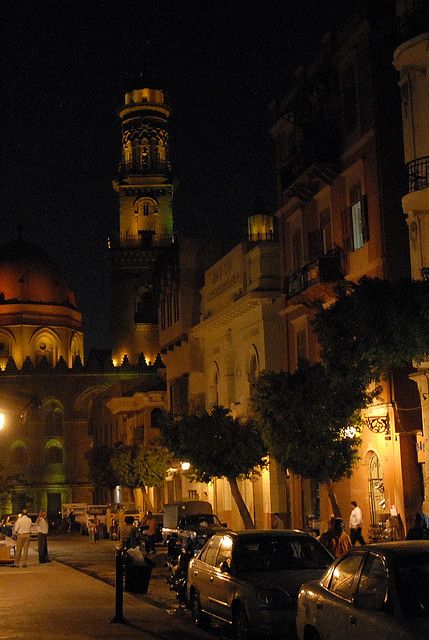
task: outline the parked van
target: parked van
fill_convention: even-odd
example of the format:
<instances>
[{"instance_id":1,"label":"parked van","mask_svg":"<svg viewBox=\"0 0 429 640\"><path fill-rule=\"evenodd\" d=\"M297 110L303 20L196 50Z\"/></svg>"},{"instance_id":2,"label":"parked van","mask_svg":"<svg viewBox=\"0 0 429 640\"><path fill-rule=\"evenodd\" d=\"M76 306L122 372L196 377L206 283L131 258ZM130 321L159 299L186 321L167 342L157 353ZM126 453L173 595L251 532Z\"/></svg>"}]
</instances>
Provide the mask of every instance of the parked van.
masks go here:
<instances>
[{"instance_id":1,"label":"parked van","mask_svg":"<svg viewBox=\"0 0 429 640\"><path fill-rule=\"evenodd\" d=\"M213 512L210 502L189 500L172 503L164 505L164 519L162 531L162 536L165 543L173 536L177 537L183 544L191 542L195 548L200 548L210 536L219 530L226 527L226 523L221 523L218 518Z\"/></svg>"}]
</instances>

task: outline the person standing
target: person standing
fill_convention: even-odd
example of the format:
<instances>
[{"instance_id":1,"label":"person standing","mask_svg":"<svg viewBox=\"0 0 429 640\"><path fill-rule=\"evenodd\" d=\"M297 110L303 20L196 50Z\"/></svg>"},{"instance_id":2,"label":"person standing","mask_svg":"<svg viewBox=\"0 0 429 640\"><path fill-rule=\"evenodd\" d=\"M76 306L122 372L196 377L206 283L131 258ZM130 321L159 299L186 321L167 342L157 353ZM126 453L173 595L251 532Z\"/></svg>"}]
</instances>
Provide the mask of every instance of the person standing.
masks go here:
<instances>
[{"instance_id":1,"label":"person standing","mask_svg":"<svg viewBox=\"0 0 429 640\"><path fill-rule=\"evenodd\" d=\"M366 544L364 539L362 535L362 512L356 501L352 501L351 504L353 508L351 512L349 521L350 529L350 537L352 545L355 546L356 542L358 542L362 545Z\"/></svg>"},{"instance_id":2,"label":"person standing","mask_svg":"<svg viewBox=\"0 0 429 640\"><path fill-rule=\"evenodd\" d=\"M345 553L351 548L351 541L344 529L345 527L342 518L336 518L333 516L329 519L328 529L317 538L324 547L336 558L338 558Z\"/></svg>"},{"instance_id":3,"label":"person standing","mask_svg":"<svg viewBox=\"0 0 429 640\"><path fill-rule=\"evenodd\" d=\"M40 510L39 516L36 522L37 526L38 540L38 545L39 563L45 563L49 561L48 556L47 540L49 527L46 512Z\"/></svg>"},{"instance_id":4,"label":"person standing","mask_svg":"<svg viewBox=\"0 0 429 640\"><path fill-rule=\"evenodd\" d=\"M277 512L273 513L272 529L284 529L285 527L284 523L280 517L280 514Z\"/></svg>"},{"instance_id":5,"label":"person standing","mask_svg":"<svg viewBox=\"0 0 429 640\"><path fill-rule=\"evenodd\" d=\"M13 531L13 537L16 538L16 547L14 563L13 567L19 567L21 556L23 561L23 567L26 567L27 563L29 545L30 541L30 534L32 522L26 513L28 513L27 509L23 509L21 517L19 517L14 526Z\"/></svg>"},{"instance_id":6,"label":"person standing","mask_svg":"<svg viewBox=\"0 0 429 640\"><path fill-rule=\"evenodd\" d=\"M156 518L153 515L151 511L148 511L143 523L147 527L144 532L146 537L145 542L146 553L156 553L155 541L156 543L157 526L158 526Z\"/></svg>"}]
</instances>

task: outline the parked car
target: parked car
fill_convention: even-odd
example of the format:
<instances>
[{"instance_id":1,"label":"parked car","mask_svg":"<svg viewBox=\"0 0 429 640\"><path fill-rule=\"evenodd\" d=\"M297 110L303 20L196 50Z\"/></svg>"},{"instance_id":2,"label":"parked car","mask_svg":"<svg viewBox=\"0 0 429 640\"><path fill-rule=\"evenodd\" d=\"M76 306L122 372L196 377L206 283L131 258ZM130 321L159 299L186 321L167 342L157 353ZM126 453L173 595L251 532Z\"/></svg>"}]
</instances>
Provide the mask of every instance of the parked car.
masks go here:
<instances>
[{"instance_id":1,"label":"parked car","mask_svg":"<svg viewBox=\"0 0 429 640\"><path fill-rule=\"evenodd\" d=\"M313 581L302 585L298 598L297 629L299 640L381 640L427 640L429 636L429 541L405 541L380 543L354 548L332 564L320 581Z\"/></svg>"},{"instance_id":2,"label":"parked car","mask_svg":"<svg viewBox=\"0 0 429 640\"><path fill-rule=\"evenodd\" d=\"M235 638L241 640L252 638L255 632L264 633L270 636L281 631L286 638L286 632L295 633L296 602L300 585L309 579L320 578L332 561L332 556L316 539L301 531L281 530L251 530L239 532L224 530L214 534L199 553L189 562L187 592L187 599L195 625L206 626L212 617L232 624Z\"/></svg>"},{"instance_id":3,"label":"parked car","mask_svg":"<svg viewBox=\"0 0 429 640\"><path fill-rule=\"evenodd\" d=\"M12 537L13 533L14 524L20 516L20 514L13 514L9 515L3 519L3 523L1 527L1 531L3 534ZM27 514L32 521L30 533L31 538L37 538L37 523L38 513L29 513Z\"/></svg>"}]
</instances>

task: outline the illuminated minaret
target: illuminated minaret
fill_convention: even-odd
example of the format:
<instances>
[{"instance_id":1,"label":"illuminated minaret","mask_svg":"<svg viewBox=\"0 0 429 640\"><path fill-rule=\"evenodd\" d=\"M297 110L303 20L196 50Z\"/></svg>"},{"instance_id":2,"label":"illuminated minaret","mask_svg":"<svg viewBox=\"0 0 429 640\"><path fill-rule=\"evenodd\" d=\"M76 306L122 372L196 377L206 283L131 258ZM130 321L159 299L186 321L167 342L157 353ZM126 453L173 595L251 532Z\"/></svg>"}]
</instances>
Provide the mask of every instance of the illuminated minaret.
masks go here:
<instances>
[{"instance_id":1,"label":"illuminated minaret","mask_svg":"<svg viewBox=\"0 0 429 640\"><path fill-rule=\"evenodd\" d=\"M119 112L122 123L122 153L118 172L112 183L119 196L119 237L110 239L109 249L112 284L112 355L115 363L120 364L126 354L132 364L137 362L141 353L152 363L158 352L158 296L160 260L173 241L173 216L172 209L173 187L171 180L167 126L170 110L166 103L163 90L145 88L133 90L125 94L125 102Z\"/></svg>"}]
</instances>

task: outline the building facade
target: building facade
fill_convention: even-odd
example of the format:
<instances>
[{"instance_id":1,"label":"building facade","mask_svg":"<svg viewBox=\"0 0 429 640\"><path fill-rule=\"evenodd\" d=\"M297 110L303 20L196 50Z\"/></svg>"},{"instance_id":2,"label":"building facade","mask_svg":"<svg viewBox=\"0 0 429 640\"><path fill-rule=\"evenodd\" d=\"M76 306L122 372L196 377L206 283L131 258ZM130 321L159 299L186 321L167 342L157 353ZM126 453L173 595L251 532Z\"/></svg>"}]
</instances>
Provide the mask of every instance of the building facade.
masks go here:
<instances>
[{"instance_id":1,"label":"building facade","mask_svg":"<svg viewBox=\"0 0 429 640\"><path fill-rule=\"evenodd\" d=\"M402 154L400 112L395 79L389 67L389 59L395 43L394 15L368 10L365 15L351 13L343 24L334 24L322 41L319 56L295 72L289 94L272 105L273 123L271 133L275 143L279 208L277 212L281 247L282 289L285 295L285 307L282 313L287 339L284 367L294 372L301 358L314 362L319 360L319 347L311 326L314 300L322 300L327 306L335 299L335 285L343 279L357 282L364 276L393 280L406 277L409 272L408 237L401 207ZM410 524L420 501L419 469L415 449L415 432L419 425L418 413L410 411L418 402L404 375L397 374L382 383L382 394L366 412L359 463L351 478L337 484L336 492L343 514L349 513L351 500L356 500L363 509L367 535L377 533L391 511ZM332 511L326 494L310 481L295 479L301 487L295 525L300 526L305 515L319 511L321 520L326 521Z\"/></svg>"},{"instance_id":2,"label":"building facade","mask_svg":"<svg viewBox=\"0 0 429 640\"><path fill-rule=\"evenodd\" d=\"M427 279L429 275L429 88L429 6L422 0L397 0L397 15L400 38L400 43L394 52L393 63L398 72L402 111L404 160L406 171L406 187L402 204L408 227L411 265L411 275L414 280ZM429 471L428 467L429 435L429 388L428 384L429 362L415 363L416 371L411 377L417 383L421 405L423 429L417 436L418 452L423 471L424 497L423 510L429 514Z\"/></svg>"}]
</instances>

